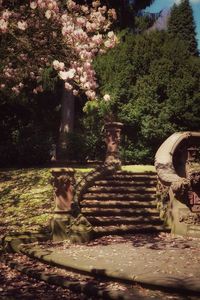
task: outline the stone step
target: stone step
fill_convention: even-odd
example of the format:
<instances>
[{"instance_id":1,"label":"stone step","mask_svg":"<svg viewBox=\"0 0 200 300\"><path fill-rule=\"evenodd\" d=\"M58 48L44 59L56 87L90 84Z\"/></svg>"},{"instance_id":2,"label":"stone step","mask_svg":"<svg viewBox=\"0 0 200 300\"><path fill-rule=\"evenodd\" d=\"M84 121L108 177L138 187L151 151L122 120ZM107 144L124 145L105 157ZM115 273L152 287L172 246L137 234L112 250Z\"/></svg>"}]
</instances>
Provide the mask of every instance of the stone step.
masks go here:
<instances>
[{"instance_id":1,"label":"stone step","mask_svg":"<svg viewBox=\"0 0 200 300\"><path fill-rule=\"evenodd\" d=\"M157 176L155 175L146 174L142 173L141 174L137 173L133 174L135 173L129 174L131 173L118 173L118 172L112 175L105 176L105 180L128 180L139 181L145 181L154 180L155 183L157 179Z\"/></svg>"},{"instance_id":2,"label":"stone step","mask_svg":"<svg viewBox=\"0 0 200 300\"><path fill-rule=\"evenodd\" d=\"M128 225L110 226L95 226L94 229L95 233L96 231L96 236L107 235L127 234L130 233L148 233L159 232L168 231L170 230L165 229L163 225L159 225L143 224L143 226L139 225Z\"/></svg>"},{"instance_id":3,"label":"stone step","mask_svg":"<svg viewBox=\"0 0 200 300\"><path fill-rule=\"evenodd\" d=\"M142 208L140 209L149 208L155 208L157 204L155 200L151 200L153 199L146 201L147 200L140 201L142 200L130 200L126 201L113 199L108 199L110 200L105 200L101 201L97 200L84 200L80 203L82 208L87 207L101 208Z\"/></svg>"},{"instance_id":4,"label":"stone step","mask_svg":"<svg viewBox=\"0 0 200 300\"><path fill-rule=\"evenodd\" d=\"M91 193L141 193L139 192L147 194L148 193L156 193L156 188L154 187L142 187L144 186L138 187L125 187L121 185L121 186L114 187L108 186L107 187L103 186L95 186L88 188L88 192Z\"/></svg>"},{"instance_id":5,"label":"stone step","mask_svg":"<svg viewBox=\"0 0 200 300\"><path fill-rule=\"evenodd\" d=\"M134 171L119 170L115 172L117 173L116 174L135 175L142 175L153 176L157 176L157 173L154 171L145 171L147 172L143 171L134 172Z\"/></svg>"},{"instance_id":6,"label":"stone step","mask_svg":"<svg viewBox=\"0 0 200 300\"><path fill-rule=\"evenodd\" d=\"M97 234L116 234L136 232L140 232L163 231L163 222L159 219L159 214L156 208L156 188L157 178L156 173L135 173L124 171L119 171L112 175L105 176L102 180L97 180L92 187L88 188L87 193L84 194L80 203L81 211L92 225Z\"/></svg>"},{"instance_id":7,"label":"stone step","mask_svg":"<svg viewBox=\"0 0 200 300\"><path fill-rule=\"evenodd\" d=\"M148 216L152 217L154 216L158 216L158 212L156 208L145 208L141 209L131 208L100 208L94 207L90 208L86 207L87 208L82 208L81 211L86 217L89 216L132 216L144 216L142 217Z\"/></svg>"},{"instance_id":8,"label":"stone step","mask_svg":"<svg viewBox=\"0 0 200 300\"><path fill-rule=\"evenodd\" d=\"M130 187L137 186L135 187L140 186L145 188L146 187L155 187L156 185L156 181L152 180L146 181L148 180L144 181L129 180L129 181L125 179L126 180L115 180L109 179L111 180L103 180L95 181L94 185L97 186L113 186L111 187L118 186L122 186L126 187L132 186Z\"/></svg>"},{"instance_id":9,"label":"stone step","mask_svg":"<svg viewBox=\"0 0 200 300\"><path fill-rule=\"evenodd\" d=\"M149 201L153 199L155 199L155 194L145 193L141 192L140 194L132 193L122 193L124 194L116 193L88 193L84 194L82 199L85 200L85 199L92 200L92 199L101 201L106 200L114 199L115 200L136 200L144 200Z\"/></svg>"},{"instance_id":10,"label":"stone step","mask_svg":"<svg viewBox=\"0 0 200 300\"><path fill-rule=\"evenodd\" d=\"M142 226L143 224L160 225L162 224L162 222L158 216L134 216L130 217L116 216L98 216L100 217L94 216L87 216L87 220L94 226L105 226L112 225L116 226L123 225L140 225Z\"/></svg>"}]
</instances>

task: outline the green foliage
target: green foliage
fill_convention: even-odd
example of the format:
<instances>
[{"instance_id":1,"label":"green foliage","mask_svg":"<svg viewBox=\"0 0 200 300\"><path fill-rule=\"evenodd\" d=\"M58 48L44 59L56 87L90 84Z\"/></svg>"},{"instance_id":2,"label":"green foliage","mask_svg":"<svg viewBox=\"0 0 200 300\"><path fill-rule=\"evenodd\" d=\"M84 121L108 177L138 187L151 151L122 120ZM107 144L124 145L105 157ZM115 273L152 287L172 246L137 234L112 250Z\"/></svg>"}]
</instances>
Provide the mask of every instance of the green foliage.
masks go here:
<instances>
[{"instance_id":1,"label":"green foliage","mask_svg":"<svg viewBox=\"0 0 200 300\"><path fill-rule=\"evenodd\" d=\"M192 9L189 0L182 0L180 4L178 5L174 5L172 10L171 13L168 25L168 28L169 32L173 37L177 37L183 41L184 41L187 48L191 55L198 55L197 43L195 30L195 26Z\"/></svg>"},{"instance_id":2,"label":"green foliage","mask_svg":"<svg viewBox=\"0 0 200 300\"><path fill-rule=\"evenodd\" d=\"M199 130L200 122L199 89L200 91L200 59L189 55L187 47L183 41L177 38L173 38L165 32L153 32L144 35L136 36L129 34L123 37L124 42L119 44L117 48L112 50L106 55L96 60L95 66L100 82L100 92L102 95L106 93L110 94L115 100L115 113L118 119L125 124L124 133L121 152L124 159L136 163L152 163L156 151L162 142L171 134L176 131L183 130Z\"/></svg>"},{"instance_id":3,"label":"green foliage","mask_svg":"<svg viewBox=\"0 0 200 300\"><path fill-rule=\"evenodd\" d=\"M46 132L42 132L39 127L35 128L34 124L29 124L28 126L20 129L13 130L11 135L9 139L2 144L0 146L1 166L16 165L30 166L31 165L39 165L49 161L50 159L50 153L52 142L52 137Z\"/></svg>"},{"instance_id":4,"label":"green foliage","mask_svg":"<svg viewBox=\"0 0 200 300\"><path fill-rule=\"evenodd\" d=\"M83 121L82 127L82 131L80 127L78 132L67 133L67 145L66 149L63 154L67 161L74 161L82 163L87 161L89 160L104 159L105 153L105 146L104 146L102 134L100 126L101 122L99 124L95 123L94 118L91 125L91 118L90 116L86 116Z\"/></svg>"},{"instance_id":5,"label":"green foliage","mask_svg":"<svg viewBox=\"0 0 200 300\"><path fill-rule=\"evenodd\" d=\"M43 87L45 91L54 91L56 87L56 85L58 81L58 79L57 75L55 71L52 67L48 67L44 69L43 69L41 78L41 82Z\"/></svg>"},{"instance_id":6,"label":"green foliage","mask_svg":"<svg viewBox=\"0 0 200 300\"><path fill-rule=\"evenodd\" d=\"M21 98L12 98L8 100L7 95L1 95L0 100L0 130L1 134L0 139L0 154L1 158L0 162L0 166L25 166L38 165L49 161L52 143L55 143L57 131L59 124L59 115L56 109L58 104L55 98L55 94L45 93L28 100L27 97Z\"/></svg>"},{"instance_id":7,"label":"green foliage","mask_svg":"<svg viewBox=\"0 0 200 300\"><path fill-rule=\"evenodd\" d=\"M98 101L94 100L92 101L87 101L84 106L83 108L83 112L87 114L92 114L98 111L99 106Z\"/></svg>"},{"instance_id":8,"label":"green foliage","mask_svg":"<svg viewBox=\"0 0 200 300\"><path fill-rule=\"evenodd\" d=\"M154 22L155 21L148 16L136 16L135 19L135 31L138 33L136 34L144 32L146 30L152 26Z\"/></svg>"}]
</instances>

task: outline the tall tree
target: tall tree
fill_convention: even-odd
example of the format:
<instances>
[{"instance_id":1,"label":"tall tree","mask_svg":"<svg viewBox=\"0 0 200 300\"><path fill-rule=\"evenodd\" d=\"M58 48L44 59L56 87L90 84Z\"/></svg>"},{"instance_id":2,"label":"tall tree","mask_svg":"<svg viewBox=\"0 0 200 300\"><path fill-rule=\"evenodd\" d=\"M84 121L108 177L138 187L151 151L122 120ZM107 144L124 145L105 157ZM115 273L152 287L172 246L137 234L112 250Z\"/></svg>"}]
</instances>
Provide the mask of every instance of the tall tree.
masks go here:
<instances>
[{"instance_id":1,"label":"tall tree","mask_svg":"<svg viewBox=\"0 0 200 300\"><path fill-rule=\"evenodd\" d=\"M96 59L96 71L99 78L100 88L102 95L106 93L110 94L111 99L117 118L125 124L124 129L125 139L121 145L123 150L122 153L125 159L137 163L153 163L155 152L163 141L172 133L178 131L198 130L200 126L200 108L199 104L200 90L200 57L190 56L184 41L177 38L173 39L169 36L167 32L159 31L155 31L139 35L127 34L123 43L122 43L105 55Z\"/></svg>"},{"instance_id":2,"label":"tall tree","mask_svg":"<svg viewBox=\"0 0 200 300\"><path fill-rule=\"evenodd\" d=\"M180 4L178 5L175 4L172 9L170 19L169 17L168 28L169 32L173 37L177 37L185 42L186 45L191 55L198 55L198 51L197 44L195 29L195 24L192 9L189 0L182 0Z\"/></svg>"}]
</instances>

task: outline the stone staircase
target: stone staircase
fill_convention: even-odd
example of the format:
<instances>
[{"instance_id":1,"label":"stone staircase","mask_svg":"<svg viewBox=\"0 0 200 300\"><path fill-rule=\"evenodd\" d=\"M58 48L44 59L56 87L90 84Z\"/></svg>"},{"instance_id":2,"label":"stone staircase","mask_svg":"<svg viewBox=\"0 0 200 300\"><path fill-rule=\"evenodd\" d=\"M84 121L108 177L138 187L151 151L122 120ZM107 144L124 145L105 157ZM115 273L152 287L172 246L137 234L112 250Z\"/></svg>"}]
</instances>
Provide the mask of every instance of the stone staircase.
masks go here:
<instances>
[{"instance_id":1,"label":"stone staircase","mask_svg":"<svg viewBox=\"0 0 200 300\"><path fill-rule=\"evenodd\" d=\"M156 173L135 173L123 171L118 171L113 175L107 176L102 180L96 181L92 187L88 188L87 192L83 195L81 203L81 211L92 225L95 231L98 235L109 234L117 234L139 232L145 233L146 232L155 232L164 230L163 223L160 219L156 206Z\"/></svg>"}]
</instances>

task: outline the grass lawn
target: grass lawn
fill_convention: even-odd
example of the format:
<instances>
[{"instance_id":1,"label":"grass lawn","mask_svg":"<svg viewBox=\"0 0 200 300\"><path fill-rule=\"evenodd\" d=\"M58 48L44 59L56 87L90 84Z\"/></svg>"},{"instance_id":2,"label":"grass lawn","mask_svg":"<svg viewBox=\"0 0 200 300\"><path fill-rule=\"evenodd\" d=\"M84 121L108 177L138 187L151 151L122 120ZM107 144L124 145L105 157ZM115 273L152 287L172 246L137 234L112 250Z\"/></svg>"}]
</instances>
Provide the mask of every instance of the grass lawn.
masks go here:
<instances>
[{"instance_id":1,"label":"grass lawn","mask_svg":"<svg viewBox=\"0 0 200 300\"><path fill-rule=\"evenodd\" d=\"M0 232L6 233L8 231L31 231L43 229L49 226L50 220L51 219L54 206L53 191L50 181L51 177L51 168L30 168L28 169L0 169L0 204L1 208L0 213ZM154 166L145 166L141 165L135 166L125 166L121 169L134 172L148 172L155 171ZM81 174L91 171L93 169L85 167L87 168L77 168L76 171L77 177L81 177Z\"/></svg>"},{"instance_id":2,"label":"grass lawn","mask_svg":"<svg viewBox=\"0 0 200 300\"><path fill-rule=\"evenodd\" d=\"M122 170L133 172L155 172L155 167L151 165L128 165L126 166L122 166Z\"/></svg>"}]
</instances>

